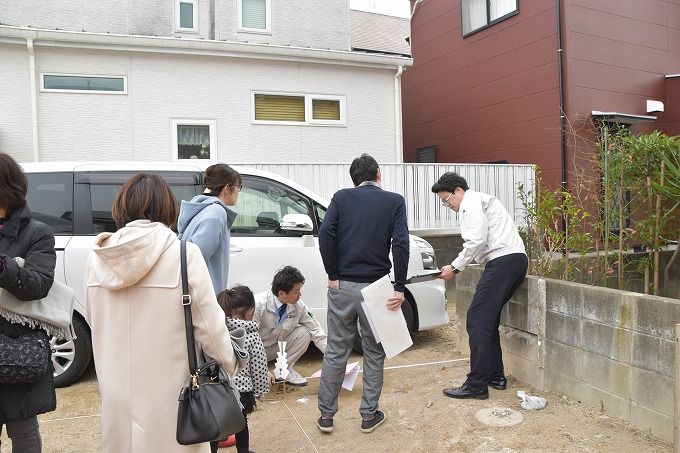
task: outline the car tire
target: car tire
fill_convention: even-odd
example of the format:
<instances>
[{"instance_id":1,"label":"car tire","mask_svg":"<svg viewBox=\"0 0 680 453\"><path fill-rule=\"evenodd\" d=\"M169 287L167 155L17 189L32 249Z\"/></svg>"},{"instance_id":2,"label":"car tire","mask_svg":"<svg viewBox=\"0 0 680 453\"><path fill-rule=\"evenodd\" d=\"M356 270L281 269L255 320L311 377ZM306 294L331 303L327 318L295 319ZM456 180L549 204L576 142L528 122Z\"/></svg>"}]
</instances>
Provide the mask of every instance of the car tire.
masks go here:
<instances>
[{"instance_id":1,"label":"car tire","mask_svg":"<svg viewBox=\"0 0 680 453\"><path fill-rule=\"evenodd\" d=\"M402 313L406 322L407 327L410 333L415 331L415 318L413 310L411 303L407 297L402 304ZM362 340L361 335L361 326L359 321L357 318L357 334L354 339L353 348L357 353L363 354Z\"/></svg>"},{"instance_id":2,"label":"car tire","mask_svg":"<svg viewBox=\"0 0 680 453\"><path fill-rule=\"evenodd\" d=\"M50 342L52 350L52 361L54 368L54 378L56 387L66 387L76 382L87 368L90 363L92 356L91 336L89 328L83 319L76 315L73 319L73 328L77 338L73 340L57 340L53 337Z\"/></svg>"}]
</instances>

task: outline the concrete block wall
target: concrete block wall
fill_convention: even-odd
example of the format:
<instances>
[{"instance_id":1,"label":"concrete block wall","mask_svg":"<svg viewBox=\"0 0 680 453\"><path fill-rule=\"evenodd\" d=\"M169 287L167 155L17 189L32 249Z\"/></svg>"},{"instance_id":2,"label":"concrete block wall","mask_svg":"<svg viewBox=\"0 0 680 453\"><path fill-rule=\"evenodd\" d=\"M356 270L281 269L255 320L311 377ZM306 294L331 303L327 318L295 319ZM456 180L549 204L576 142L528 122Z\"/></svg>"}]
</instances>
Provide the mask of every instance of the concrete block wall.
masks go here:
<instances>
[{"instance_id":1,"label":"concrete block wall","mask_svg":"<svg viewBox=\"0 0 680 453\"><path fill-rule=\"evenodd\" d=\"M680 322L680 300L646 295L561 281L528 277L503 310L500 331L506 372L539 389L550 389L599 408L607 413L631 421L639 427L667 441L673 439L674 351L674 325ZM453 293L456 304L460 350L469 354L467 334L464 327L467 310L483 268L473 265L457 276Z\"/></svg>"}]
</instances>

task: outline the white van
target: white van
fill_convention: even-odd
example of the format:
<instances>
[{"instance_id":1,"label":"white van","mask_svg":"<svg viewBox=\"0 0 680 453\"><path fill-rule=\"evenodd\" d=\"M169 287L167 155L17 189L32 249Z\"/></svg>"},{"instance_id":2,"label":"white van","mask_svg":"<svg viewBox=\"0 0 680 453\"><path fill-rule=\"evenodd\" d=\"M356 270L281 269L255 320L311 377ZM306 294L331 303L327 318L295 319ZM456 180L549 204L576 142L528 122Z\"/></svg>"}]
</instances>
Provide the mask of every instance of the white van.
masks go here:
<instances>
[{"instance_id":1,"label":"white van","mask_svg":"<svg viewBox=\"0 0 680 453\"><path fill-rule=\"evenodd\" d=\"M116 230L111 214L112 202L121 185L137 172L149 172L161 175L170 185L178 200L187 200L202 192L204 164L126 162L70 163L22 163L29 181L28 202L34 218L51 226L55 234L57 257L55 277L75 290L76 304L73 323L78 338L72 342L52 341L56 384L64 387L76 381L87 367L92 355L83 281L87 256L97 233ZM326 325L326 289L327 279L318 248L318 228L324 217L328 202L292 181L267 172L235 166L243 178L243 188L235 209L239 214L232 228L229 285L242 284L249 286L255 293L269 289L274 272L285 265L297 266L306 278L302 298L325 329ZM441 279L407 285L405 294L407 302L401 306L410 331L426 330L448 323L444 283ZM436 268L434 250L425 240L411 235L408 277Z\"/></svg>"}]
</instances>

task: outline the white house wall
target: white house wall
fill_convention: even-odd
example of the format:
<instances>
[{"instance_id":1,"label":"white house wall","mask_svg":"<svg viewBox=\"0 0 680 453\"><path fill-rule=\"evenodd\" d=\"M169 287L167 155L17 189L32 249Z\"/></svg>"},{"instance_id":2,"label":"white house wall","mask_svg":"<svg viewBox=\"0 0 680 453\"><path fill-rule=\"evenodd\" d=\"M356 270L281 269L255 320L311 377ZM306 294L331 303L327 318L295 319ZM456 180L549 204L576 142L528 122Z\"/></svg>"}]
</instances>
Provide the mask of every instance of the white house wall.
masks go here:
<instances>
[{"instance_id":1,"label":"white house wall","mask_svg":"<svg viewBox=\"0 0 680 453\"><path fill-rule=\"evenodd\" d=\"M29 59L26 47L14 46L0 46L0 86L0 152L5 152L10 154L18 160L23 161L32 161L33 157L29 68Z\"/></svg>"},{"instance_id":2,"label":"white house wall","mask_svg":"<svg viewBox=\"0 0 680 453\"><path fill-rule=\"evenodd\" d=\"M349 9L348 0L271 0L271 34L265 34L238 32L237 0L215 0L217 3L219 31L217 38L221 40L234 41L244 41L280 45L301 46L321 49L350 50L349 33Z\"/></svg>"},{"instance_id":3,"label":"white house wall","mask_svg":"<svg viewBox=\"0 0 680 453\"><path fill-rule=\"evenodd\" d=\"M105 94L38 92L38 127L40 139L40 160L172 160L171 122L173 118L216 120L218 159L229 162L253 161L274 162L304 161L309 162L347 161L362 152L371 152L380 162L396 161L394 86L394 70L335 65L269 61L249 59L38 47L36 51L37 72L127 76L127 94ZM347 123L345 127L264 125L251 123L252 90L335 95L346 96ZM22 151L19 160L32 160L28 59L26 47L0 44L0 54L13 64L0 65L0 69L11 82L12 89L3 91L3 97L7 97L0 120L0 143Z\"/></svg>"},{"instance_id":4,"label":"white house wall","mask_svg":"<svg viewBox=\"0 0 680 453\"><path fill-rule=\"evenodd\" d=\"M271 33L266 34L238 32L237 0L198 0L197 22L198 28L196 33L176 32L175 0L130 0L124 1L78 0L18 1L0 0L0 23L14 26L117 34L185 37L308 47L323 49L350 50L349 35L349 0L271 0Z\"/></svg>"}]
</instances>

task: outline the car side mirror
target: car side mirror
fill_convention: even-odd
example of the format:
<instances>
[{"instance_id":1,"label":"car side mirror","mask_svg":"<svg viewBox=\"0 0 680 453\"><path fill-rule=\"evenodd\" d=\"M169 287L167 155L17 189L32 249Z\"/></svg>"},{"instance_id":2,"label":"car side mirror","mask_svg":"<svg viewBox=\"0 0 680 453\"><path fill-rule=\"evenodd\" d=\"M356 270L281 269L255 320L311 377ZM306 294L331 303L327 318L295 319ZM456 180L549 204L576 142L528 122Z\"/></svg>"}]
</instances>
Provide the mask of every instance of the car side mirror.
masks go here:
<instances>
[{"instance_id":1,"label":"car side mirror","mask_svg":"<svg viewBox=\"0 0 680 453\"><path fill-rule=\"evenodd\" d=\"M280 223L280 228L285 231L313 232L313 223L311 219L308 215L304 214L285 214Z\"/></svg>"}]
</instances>

